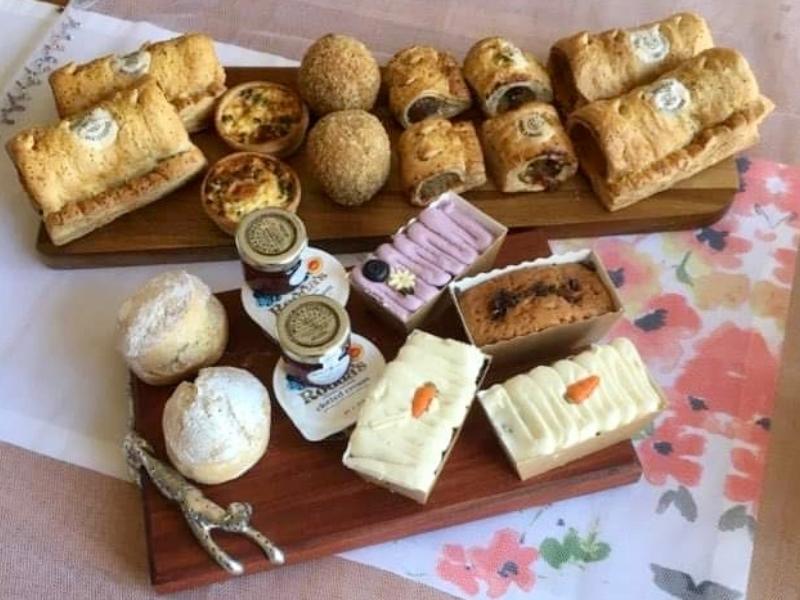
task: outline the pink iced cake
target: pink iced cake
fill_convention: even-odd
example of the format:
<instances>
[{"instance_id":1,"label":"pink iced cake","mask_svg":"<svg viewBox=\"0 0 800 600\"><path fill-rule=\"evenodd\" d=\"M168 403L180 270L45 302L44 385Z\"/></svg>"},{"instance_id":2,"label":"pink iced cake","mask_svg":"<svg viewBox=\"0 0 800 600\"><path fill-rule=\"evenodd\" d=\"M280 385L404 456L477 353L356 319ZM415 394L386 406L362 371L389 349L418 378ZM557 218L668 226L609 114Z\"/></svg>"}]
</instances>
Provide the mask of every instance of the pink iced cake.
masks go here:
<instances>
[{"instance_id":1,"label":"pink iced cake","mask_svg":"<svg viewBox=\"0 0 800 600\"><path fill-rule=\"evenodd\" d=\"M420 212L417 219L394 235L390 242L382 244L361 263L351 270L351 283L379 303L388 311L405 322L418 310L437 295L450 281L464 274L474 262L496 238L465 209L450 199L443 199Z\"/></svg>"}]
</instances>

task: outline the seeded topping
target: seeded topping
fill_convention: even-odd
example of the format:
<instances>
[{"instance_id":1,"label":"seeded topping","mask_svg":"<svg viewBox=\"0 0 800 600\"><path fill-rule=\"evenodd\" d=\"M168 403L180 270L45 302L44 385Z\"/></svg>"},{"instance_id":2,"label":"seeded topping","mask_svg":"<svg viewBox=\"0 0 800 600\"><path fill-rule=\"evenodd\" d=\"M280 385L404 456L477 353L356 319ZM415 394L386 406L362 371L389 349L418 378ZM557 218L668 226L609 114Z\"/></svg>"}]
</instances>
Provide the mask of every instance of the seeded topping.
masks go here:
<instances>
[{"instance_id":1,"label":"seeded topping","mask_svg":"<svg viewBox=\"0 0 800 600\"><path fill-rule=\"evenodd\" d=\"M237 221L256 208L277 207L286 207L295 196L295 182L292 174L277 161L249 154L233 160L226 160L214 166L205 186L205 202L218 214Z\"/></svg>"},{"instance_id":2,"label":"seeded topping","mask_svg":"<svg viewBox=\"0 0 800 600\"><path fill-rule=\"evenodd\" d=\"M286 137L302 119L302 105L297 95L287 88L278 85L264 84L243 89L225 104L224 112L221 116L221 134L242 144L261 144Z\"/></svg>"}]
</instances>

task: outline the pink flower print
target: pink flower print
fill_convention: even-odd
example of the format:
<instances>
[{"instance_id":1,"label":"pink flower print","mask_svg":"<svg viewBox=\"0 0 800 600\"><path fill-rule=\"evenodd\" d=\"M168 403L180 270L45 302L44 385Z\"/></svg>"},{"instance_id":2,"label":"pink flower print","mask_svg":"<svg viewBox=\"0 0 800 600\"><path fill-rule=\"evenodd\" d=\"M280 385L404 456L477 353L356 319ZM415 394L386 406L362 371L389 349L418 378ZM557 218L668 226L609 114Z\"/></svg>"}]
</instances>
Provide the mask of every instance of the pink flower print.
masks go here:
<instances>
[{"instance_id":1,"label":"pink flower print","mask_svg":"<svg viewBox=\"0 0 800 600\"><path fill-rule=\"evenodd\" d=\"M761 484L765 463L765 453L763 449L753 450L739 447L731 450L730 456L734 472L727 474L724 490L727 498L736 502L757 502L760 495Z\"/></svg>"},{"instance_id":2,"label":"pink flower print","mask_svg":"<svg viewBox=\"0 0 800 600\"><path fill-rule=\"evenodd\" d=\"M675 416L670 416L663 420L656 428L651 436L641 442L638 447L638 454L643 466L645 478L654 485L664 485L669 477L687 486L695 486L699 483L702 471L702 465L691 458L701 457L705 449L705 438L699 434L686 432Z\"/></svg>"},{"instance_id":3,"label":"pink flower print","mask_svg":"<svg viewBox=\"0 0 800 600\"><path fill-rule=\"evenodd\" d=\"M465 550L462 545L446 544L442 550L442 555L439 560L436 567L437 573L441 578L454 584L465 593L469 595L476 595L479 591L479 584L474 569L468 560Z\"/></svg>"},{"instance_id":4,"label":"pink flower print","mask_svg":"<svg viewBox=\"0 0 800 600\"><path fill-rule=\"evenodd\" d=\"M507 528L496 532L487 548L474 547L470 549L470 556L475 566L478 577L482 579L488 584L487 595L491 598L497 598L506 593L512 583L516 584L519 588L525 591L530 591L535 583L535 575L530 566L538 557L538 552L535 548L522 546L520 542L520 534L513 530Z\"/></svg>"},{"instance_id":5,"label":"pink flower print","mask_svg":"<svg viewBox=\"0 0 800 600\"><path fill-rule=\"evenodd\" d=\"M667 369L675 368L683 353L682 342L691 338L699 331L701 324L700 318L694 309L689 306L685 297L678 294L670 293L655 297L649 301L641 312L631 321L623 320L612 330L613 337L622 336L630 338L639 350L648 364L658 364Z\"/></svg>"},{"instance_id":6,"label":"pink flower print","mask_svg":"<svg viewBox=\"0 0 800 600\"><path fill-rule=\"evenodd\" d=\"M659 277L660 270L650 256L637 250L635 243L615 238L599 239L593 243L593 249L600 257L611 279L627 307L637 311L650 298L657 295L661 292Z\"/></svg>"},{"instance_id":7,"label":"pink flower print","mask_svg":"<svg viewBox=\"0 0 800 600\"><path fill-rule=\"evenodd\" d=\"M794 274L795 264L797 253L796 249L782 248L777 248L773 254L773 256L778 263L773 272L777 280L784 285L790 286L792 282L792 278Z\"/></svg>"},{"instance_id":8,"label":"pink flower print","mask_svg":"<svg viewBox=\"0 0 800 600\"><path fill-rule=\"evenodd\" d=\"M751 421L732 418L727 414L711 410L706 400L692 395L676 398L670 402L670 408L681 425L701 429L707 432L763 447L767 444L771 423L771 419L767 416L754 416ZM671 395L678 395L673 390Z\"/></svg>"}]
</instances>

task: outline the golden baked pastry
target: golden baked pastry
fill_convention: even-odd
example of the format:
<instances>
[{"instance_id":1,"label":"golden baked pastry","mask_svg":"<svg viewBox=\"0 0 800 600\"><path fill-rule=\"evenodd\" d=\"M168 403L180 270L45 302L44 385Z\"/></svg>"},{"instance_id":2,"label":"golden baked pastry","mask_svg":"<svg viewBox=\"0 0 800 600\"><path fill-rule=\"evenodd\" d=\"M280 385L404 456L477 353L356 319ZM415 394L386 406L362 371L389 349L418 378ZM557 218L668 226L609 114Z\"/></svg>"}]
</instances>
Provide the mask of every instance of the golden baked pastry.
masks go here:
<instances>
[{"instance_id":1,"label":"golden baked pastry","mask_svg":"<svg viewBox=\"0 0 800 600\"><path fill-rule=\"evenodd\" d=\"M539 102L529 102L517 108L487 120L482 123L482 137L489 169L496 186L504 192L539 191L553 189L576 173L578 164L572 145L560 122L558 113L552 105Z\"/></svg>"},{"instance_id":2,"label":"golden baked pastry","mask_svg":"<svg viewBox=\"0 0 800 600\"><path fill-rule=\"evenodd\" d=\"M398 144L401 181L403 188L409 192L411 204L425 206L447 190L459 193L482 185L486 180L482 151L473 122L467 121L453 123L443 118L431 118L412 125L401 134Z\"/></svg>"},{"instance_id":3,"label":"golden baked pastry","mask_svg":"<svg viewBox=\"0 0 800 600\"><path fill-rule=\"evenodd\" d=\"M662 74L678 66L681 62L715 45L705 19L698 15L686 12L676 14L660 21L649 23L630 29L616 29L594 34L585 31L557 41L551 49L548 65L556 100L565 115L593 100L612 98L629 91L634 87L650 82Z\"/></svg>"},{"instance_id":4,"label":"golden baked pastry","mask_svg":"<svg viewBox=\"0 0 800 600\"><path fill-rule=\"evenodd\" d=\"M294 212L299 204L301 195L301 185L299 179L293 169L278 159L264 154L252 152L240 152L226 156L213 165L207 173L202 186L202 196L203 208L211 219L226 233L234 235L241 220L251 212L264 208L280 208Z\"/></svg>"},{"instance_id":5,"label":"golden baked pastry","mask_svg":"<svg viewBox=\"0 0 800 600\"><path fill-rule=\"evenodd\" d=\"M509 41L501 37L490 37L481 40L471 47L465 59L463 72L466 80L475 93L486 116L493 116L518 107L530 101L552 102L553 94L548 73L532 54L524 52Z\"/></svg>"},{"instance_id":6,"label":"golden baked pastry","mask_svg":"<svg viewBox=\"0 0 800 600\"><path fill-rule=\"evenodd\" d=\"M169 101L175 106L189 132L201 129L210 123L215 101L225 90L225 72L216 54L213 40L204 34L194 33L155 43L146 43L138 51L122 56L108 55L82 65L69 63L53 72L49 79L59 115L65 117L84 110L112 93L131 86L148 75L157 81Z\"/></svg>"},{"instance_id":7,"label":"golden baked pastry","mask_svg":"<svg viewBox=\"0 0 800 600\"><path fill-rule=\"evenodd\" d=\"M337 203L347 206L360 205L372 198L385 183L389 175L391 160L390 141L385 129L377 117L363 110L348 110L331 113L320 119L309 132L307 143L307 152L312 172L328 196Z\"/></svg>"},{"instance_id":8,"label":"golden baked pastry","mask_svg":"<svg viewBox=\"0 0 800 600\"><path fill-rule=\"evenodd\" d=\"M121 91L87 111L50 126L35 127L20 132L7 143L7 149L17 169L20 179L34 206L42 215L45 226L54 244L62 245L161 197L182 185L205 167L206 161L201 151L192 144L177 112L154 81L149 78L133 89Z\"/></svg>"},{"instance_id":9,"label":"golden baked pastry","mask_svg":"<svg viewBox=\"0 0 800 600\"><path fill-rule=\"evenodd\" d=\"M313 43L305 53L298 71L298 86L300 93L316 115L321 116L334 111L355 109L370 110L375 103L380 86L380 70L375 59L367 47L357 39L344 35L328 34Z\"/></svg>"},{"instance_id":10,"label":"golden baked pastry","mask_svg":"<svg viewBox=\"0 0 800 600\"><path fill-rule=\"evenodd\" d=\"M389 62L385 71L385 80L389 95L389 106L396 119L405 127L429 117L435 116L451 118L465 110L471 105L471 97L458 64L452 55L427 46L413 46L397 53Z\"/></svg>"},{"instance_id":11,"label":"golden baked pastry","mask_svg":"<svg viewBox=\"0 0 800 600\"><path fill-rule=\"evenodd\" d=\"M656 193L753 144L758 140L757 126L774 108L773 102L760 94L757 82L745 58L733 49L713 48L705 51L648 85L637 88L618 98L593 102L575 111L568 120L568 130L578 151L582 167L598 196L609 210L617 210Z\"/></svg>"},{"instance_id":12,"label":"golden baked pastry","mask_svg":"<svg viewBox=\"0 0 800 600\"><path fill-rule=\"evenodd\" d=\"M268 82L250 82L238 85L226 92L218 103L215 113L215 127L221 138L234 149L264 153L282 157L292 154L300 145L304 139L309 120L308 109L296 92L284 85Z\"/></svg>"}]
</instances>

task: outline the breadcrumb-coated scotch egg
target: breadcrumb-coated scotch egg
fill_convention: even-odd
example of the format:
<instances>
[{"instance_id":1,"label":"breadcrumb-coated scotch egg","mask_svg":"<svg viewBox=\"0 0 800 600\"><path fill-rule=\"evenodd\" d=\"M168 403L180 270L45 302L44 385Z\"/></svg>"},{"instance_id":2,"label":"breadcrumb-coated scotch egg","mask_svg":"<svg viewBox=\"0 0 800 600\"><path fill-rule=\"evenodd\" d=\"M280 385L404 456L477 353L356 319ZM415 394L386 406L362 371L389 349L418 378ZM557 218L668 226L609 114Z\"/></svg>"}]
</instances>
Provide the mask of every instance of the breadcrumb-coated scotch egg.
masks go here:
<instances>
[{"instance_id":1,"label":"breadcrumb-coated scotch egg","mask_svg":"<svg viewBox=\"0 0 800 600\"><path fill-rule=\"evenodd\" d=\"M380 70L374 57L366 46L358 40L349 36L336 34L327 34L312 44L304 55L298 73L298 85L301 95L315 113L320 116L335 111L354 109L370 110L375 103L381 82Z\"/></svg>"},{"instance_id":2,"label":"breadcrumb-coated scotch egg","mask_svg":"<svg viewBox=\"0 0 800 600\"><path fill-rule=\"evenodd\" d=\"M328 196L337 203L349 206L360 205L372 198L386 182L390 169L390 141L386 131L378 118L363 110L347 110L327 114L316 123L307 137L307 153L313 173Z\"/></svg>"}]
</instances>

